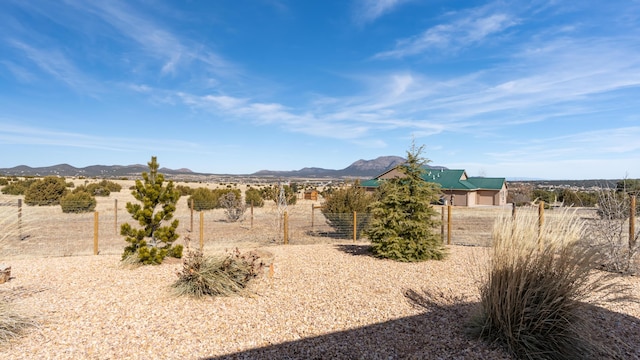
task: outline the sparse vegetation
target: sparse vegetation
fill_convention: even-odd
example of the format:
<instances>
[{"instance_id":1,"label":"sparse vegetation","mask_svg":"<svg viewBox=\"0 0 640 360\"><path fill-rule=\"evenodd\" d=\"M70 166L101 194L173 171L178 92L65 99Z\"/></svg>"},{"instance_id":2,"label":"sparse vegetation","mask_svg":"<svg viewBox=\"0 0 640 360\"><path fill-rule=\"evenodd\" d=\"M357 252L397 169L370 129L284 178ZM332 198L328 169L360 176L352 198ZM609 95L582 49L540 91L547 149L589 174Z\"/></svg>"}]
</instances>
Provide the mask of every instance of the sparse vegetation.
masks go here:
<instances>
[{"instance_id":1,"label":"sparse vegetation","mask_svg":"<svg viewBox=\"0 0 640 360\"><path fill-rule=\"evenodd\" d=\"M95 210L97 203L96 198L86 191L74 192L65 195L60 199L60 203L63 213L78 213L91 212Z\"/></svg>"},{"instance_id":2,"label":"sparse vegetation","mask_svg":"<svg viewBox=\"0 0 640 360\"><path fill-rule=\"evenodd\" d=\"M602 276L596 276L593 271L597 253L591 248L580 244L584 231L584 224L580 218L568 212L548 222L539 231L537 214L524 212L517 214L515 218L504 216L495 222L490 262L481 286L481 311L472 323L472 333L489 341L497 341L505 346L507 350L519 359L586 359L601 350L591 337L591 329L583 316L586 297L608 288Z\"/></svg>"},{"instance_id":3,"label":"sparse vegetation","mask_svg":"<svg viewBox=\"0 0 640 360\"><path fill-rule=\"evenodd\" d=\"M158 172L159 165L155 155L148 164L149 168L149 173L143 171L142 176L144 182L136 179L135 188L131 195L143 205L128 202L126 206L127 210L142 228L138 230L127 223L121 225L121 233L129 244L125 249L122 258L130 260L137 257L138 261L143 264L160 264L166 256L180 258L182 254L182 245L172 245L179 236L176 231L179 223L177 219L172 221L168 226L163 226L164 222L171 220L180 196L179 192L175 190L172 180L165 185L164 176Z\"/></svg>"},{"instance_id":4,"label":"sparse vegetation","mask_svg":"<svg viewBox=\"0 0 640 360\"><path fill-rule=\"evenodd\" d=\"M423 147L417 148L413 145L411 150L407 152L407 162L399 168L405 177L386 180L381 184L379 199L371 205L372 220L366 232L372 243L372 250L375 256L383 258L388 258L400 261L419 261L431 259L444 259L446 252L439 235L434 233L435 227L440 222L436 219L437 213L431 205L439 199L440 191L437 184L424 181L421 176L424 171L423 166L429 161L420 157Z\"/></svg>"},{"instance_id":5,"label":"sparse vegetation","mask_svg":"<svg viewBox=\"0 0 640 360\"><path fill-rule=\"evenodd\" d=\"M243 254L237 249L225 256L206 256L199 250L189 250L183 261L183 268L178 274L178 280L172 285L177 295L186 295L195 297L212 296L225 296L245 294L248 283L260 273L264 265L256 253L252 252Z\"/></svg>"}]
</instances>

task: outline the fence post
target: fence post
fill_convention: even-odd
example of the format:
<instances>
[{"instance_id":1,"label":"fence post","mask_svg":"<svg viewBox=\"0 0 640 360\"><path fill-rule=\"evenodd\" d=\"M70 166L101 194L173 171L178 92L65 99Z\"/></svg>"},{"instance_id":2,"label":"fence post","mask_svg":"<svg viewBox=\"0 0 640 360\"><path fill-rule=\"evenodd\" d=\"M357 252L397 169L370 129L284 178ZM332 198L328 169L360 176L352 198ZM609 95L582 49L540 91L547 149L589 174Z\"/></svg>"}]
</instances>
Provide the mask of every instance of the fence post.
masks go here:
<instances>
[{"instance_id":1,"label":"fence post","mask_svg":"<svg viewBox=\"0 0 640 360\"><path fill-rule=\"evenodd\" d=\"M94 255L98 255L99 250L98 249L98 242L99 228L98 223L99 225L99 214L96 210L94 213Z\"/></svg>"},{"instance_id":2,"label":"fence post","mask_svg":"<svg viewBox=\"0 0 640 360\"><path fill-rule=\"evenodd\" d=\"M200 251L203 252L204 246L204 214L201 210L199 213L199 235Z\"/></svg>"},{"instance_id":3,"label":"fence post","mask_svg":"<svg viewBox=\"0 0 640 360\"><path fill-rule=\"evenodd\" d=\"M191 198L190 219L190 230L189 230L192 234L193 230L193 226L194 218L193 220L194 210L194 200L195 199Z\"/></svg>"},{"instance_id":4,"label":"fence post","mask_svg":"<svg viewBox=\"0 0 640 360\"><path fill-rule=\"evenodd\" d=\"M355 210L353 213L353 242L355 243L357 239L357 213Z\"/></svg>"},{"instance_id":5,"label":"fence post","mask_svg":"<svg viewBox=\"0 0 640 360\"><path fill-rule=\"evenodd\" d=\"M516 214L516 204L514 201L512 204L512 218L514 218L515 220Z\"/></svg>"},{"instance_id":6,"label":"fence post","mask_svg":"<svg viewBox=\"0 0 640 360\"><path fill-rule=\"evenodd\" d=\"M451 245L451 240L452 216L452 207L451 205L447 205L448 214L447 223L447 245Z\"/></svg>"},{"instance_id":7,"label":"fence post","mask_svg":"<svg viewBox=\"0 0 640 360\"><path fill-rule=\"evenodd\" d=\"M538 211L538 242L541 249L543 245L542 232L542 231L544 223L544 207L545 203L544 201L540 201Z\"/></svg>"},{"instance_id":8,"label":"fence post","mask_svg":"<svg viewBox=\"0 0 640 360\"><path fill-rule=\"evenodd\" d=\"M314 224L314 219L315 215L314 217L315 208L314 204L310 205L312 206L311 221L311 229L313 232Z\"/></svg>"},{"instance_id":9,"label":"fence post","mask_svg":"<svg viewBox=\"0 0 640 360\"><path fill-rule=\"evenodd\" d=\"M22 229L22 199L18 199L18 220L19 236L19 240L23 240Z\"/></svg>"},{"instance_id":10,"label":"fence post","mask_svg":"<svg viewBox=\"0 0 640 360\"><path fill-rule=\"evenodd\" d=\"M443 205L441 208L441 242L444 243L445 225L445 208Z\"/></svg>"},{"instance_id":11,"label":"fence post","mask_svg":"<svg viewBox=\"0 0 640 360\"><path fill-rule=\"evenodd\" d=\"M114 199L114 224L115 234L118 235L118 229L117 222L118 224L117 217L117 212L118 214L117 207L117 199Z\"/></svg>"},{"instance_id":12,"label":"fence post","mask_svg":"<svg viewBox=\"0 0 640 360\"><path fill-rule=\"evenodd\" d=\"M254 202L255 201L251 200L251 205L250 212L251 218L250 222L250 226L251 230L253 228L254 216Z\"/></svg>"},{"instance_id":13,"label":"fence post","mask_svg":"<svg viewBox=\"0 0 640 360\"><path fill-rule=\"evenodd\" d=\"M635 248L636 242L635 233L636 211L636 195L631 195L630 198L630 206L629 229L629 251L631 251Z\"/></svg>"},{"instance_id":14,"label":"fence post","mask_svg":"<svg viewBox=\"0 0 640 360\"><path fill-rule=\"evenodd\" d=\"M283 235L284 240L283 240L285 245L288 244L288 212L286 211L284 211L284 225L283 223L284 231L284 237Z\"/></svg>"}]
</instances>

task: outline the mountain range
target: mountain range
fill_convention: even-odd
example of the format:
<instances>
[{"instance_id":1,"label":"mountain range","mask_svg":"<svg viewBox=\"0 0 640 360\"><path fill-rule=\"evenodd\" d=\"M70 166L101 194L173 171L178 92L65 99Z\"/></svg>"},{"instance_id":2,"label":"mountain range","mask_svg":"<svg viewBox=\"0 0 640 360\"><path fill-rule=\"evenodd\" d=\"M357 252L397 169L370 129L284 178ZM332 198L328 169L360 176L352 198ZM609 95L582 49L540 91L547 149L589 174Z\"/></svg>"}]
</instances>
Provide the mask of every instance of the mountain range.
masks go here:
<instances>
[{"instance_id":1,"label":"mountain range","mask_svg":"<svg viewBox=\"0 0 640 360\"><path fill-rule=\"evenodd\" d=\"M344 169L336 170L313 167L306 167L300 170L284 171L261 170L252 174L240 175L238 176L272 177L295 178L372 178L404 162L404 158L396 156L382 156L372 160L360 160L356 161ZM8 176L46 176L50 175L65 176L76 176L110 178L139 176L142 172L148 172L148 166L139 164L122 166L123 165L95 165L79 168L66 164L61 164L45 167L31 167L24 165L8 168L0 168L0 174ZM207 176L218 174L196 173L186 168L178 169L159 168L159 172L172 177L189 176Z\"/></svg>"}]
</instances>

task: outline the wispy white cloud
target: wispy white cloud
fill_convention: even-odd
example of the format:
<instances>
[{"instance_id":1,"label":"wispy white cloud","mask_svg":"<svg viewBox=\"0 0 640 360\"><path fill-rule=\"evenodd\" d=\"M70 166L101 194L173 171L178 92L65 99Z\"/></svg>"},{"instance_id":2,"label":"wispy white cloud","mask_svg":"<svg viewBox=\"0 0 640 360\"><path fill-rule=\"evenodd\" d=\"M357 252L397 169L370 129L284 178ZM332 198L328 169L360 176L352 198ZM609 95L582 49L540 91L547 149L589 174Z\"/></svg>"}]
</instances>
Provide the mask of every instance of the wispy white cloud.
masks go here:
<instances>
[{"instance_id":1,"label":"wispy white cloud","mask_svg":"<svg viewBox=\"0 0 640 360\"><path fill-rule=\"evenodd\" d=\"M151 144L147 139L135 138L114 137L90 135L79 133L61 131L39 127L33 127L21 125L17 125L4 119L0 119L0 144L6 144L40 146L67 147L103 150L121 152L138 151L142 150L147 151L155 151L169 148L184 152L194 151L200 146L193 143L168 139L159 139ZM153 145L155 143L162 145Z\"/></svg>"},{"instance_id":2,"label":"wispy white cloud","mask_svg":"<svg viewBox=\"0 0 640 360\"><path fill-rule=\"evenodd\" d=\"M188 40L180 37L174 33L149 19L144 15L124 2L117 1L99 2L74 1L70 3L78 9L92 14L100 18L119 32L121 36L131 39L151 56L161 60L162 64L160 68L162 75L175 74L180 66L188 66L193 61L197 61L207 66L210 71L220 75L236 72L235 66L216 53L200 45L190 44Z\"/></svg>"},{"instance_id":3,"label":"wispy white cloud","mask_svg":"<svg viewBox=\"0 0 640 360\"><path fill-rule=\"evenodd\" d=\"M356 23L363 25L374 21L380 17L392 11L397 7L412 0L357 0L355 4L354 17Z\"/></svg>"},{"instance_id":4,"label":"wispy white cloud","mask_svg":"<svg viewBox=\"0 0 640 360\"><path fill-rule=\"evenodd\" d=\"M43 49L34 47L17 40L8 40L8 43L14 48L22 52L26 57L43 72L64 83L74 90L91 93L94 93L101 87L89 78L59 49ZM31 74L24 71L19 74L26 74L32 80ZM15 70L20 70L21 68L12 67Z\"/></svg>"},{"instance_id":5,"label":"wispy white cloud","mask_svg":"<svg viewBox=\"0 0 640 360\"><path fill-rule=\"evenodd\" d=\"M394 48L390 50L378 53L373 57L378 59L389 58L401 58L425 53L431 51L437 51L449 53L454 53L466 47L477 45L493 35L498 34L515 25L518 24L518 19L512 15L507 13L499 12L488 14L481 12L474 12L463 18L455 20L449 23L436 25L426 30L420 34L409 38L398 40Z\"/></svg>"}]
</instances>

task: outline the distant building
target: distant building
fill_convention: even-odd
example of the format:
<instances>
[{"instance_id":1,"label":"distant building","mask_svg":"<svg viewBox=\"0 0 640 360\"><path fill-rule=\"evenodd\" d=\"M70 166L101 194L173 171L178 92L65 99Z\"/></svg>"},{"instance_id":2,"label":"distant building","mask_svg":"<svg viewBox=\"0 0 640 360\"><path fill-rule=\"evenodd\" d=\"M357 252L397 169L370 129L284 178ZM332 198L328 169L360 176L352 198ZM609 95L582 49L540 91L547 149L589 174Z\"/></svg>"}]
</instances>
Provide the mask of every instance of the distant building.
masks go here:
<instances>
[{"instance_id":1,"label":"distant building","mask_svg":"<svg viewBox=\"0 0 640 360\"><path fill-rule=\"evenodd\" d=\"M465 170L434 169L426 168L422 178L426 181L436 183L440 185L443 196L443 200L447 203L456 206L477 206L481 205L500 206L507 204L507 194L508 190L505 178L468 177ZM362 182L360 186L370 191L376 190L382 180L402 177L404 174L396 167L380 175L373 179Z\"/></svg>"}]
</instances>

